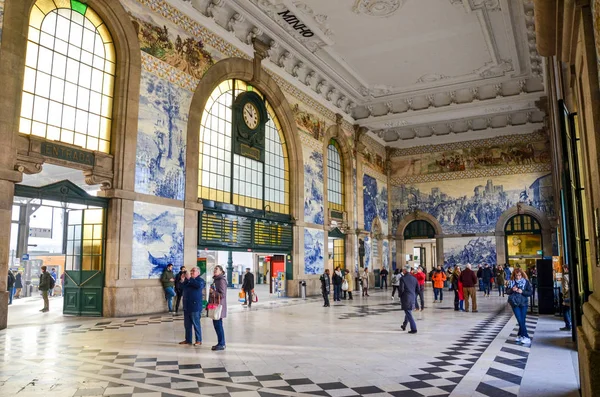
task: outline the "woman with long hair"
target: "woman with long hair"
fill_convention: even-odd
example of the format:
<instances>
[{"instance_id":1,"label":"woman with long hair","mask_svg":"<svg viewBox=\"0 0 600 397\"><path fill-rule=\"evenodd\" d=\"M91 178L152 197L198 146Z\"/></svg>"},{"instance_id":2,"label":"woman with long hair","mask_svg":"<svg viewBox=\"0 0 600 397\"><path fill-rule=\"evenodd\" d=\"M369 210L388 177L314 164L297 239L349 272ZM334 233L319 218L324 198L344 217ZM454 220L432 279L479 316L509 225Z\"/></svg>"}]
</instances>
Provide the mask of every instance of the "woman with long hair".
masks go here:
<instances>
[{"instance_id":1,"label":"woman with long hair","mask_svg":"<svg viewBox=\"0 0 600 397\"><path fill-rule=\"evenodd\" d=\"M529 298L533 292L533 288L526 275L520 268L516 268L512 273L511 278L506 289L506 294L509 294L508 302L512 308L519 325L518 335L516 341L517 343L525 345L531 345L531 340L528 334L526 324L526 316L529 302Z\"/></svg>"},{"instance_id":2,"label":"woman with long hair","mask_svg":"<svg viewBox=\"0 0 600 397\"><path fill-rule=\"evenodd\" d=\"M223 324L223 320L227 314L227 281L222 266L216 264L213 274L213 284L211 285L210 292L209 302L222 305L221 315L218 321L213 319L213 324L218 340L218 345L212 346L212 350L225 350L226 345Z\"/></svg>"},{"instance_id":3,"label":"woman with long hair","mask_svg":"<svg viewBox=\"0 0 600 397\"><path fill-rule=\"evenodd\" d=\"M455 267L451 277L451 281L454 293L454 311L464 311L464 299L463 286L460 280L461 268L457 265Z\"/></svg>"}]
</instances>

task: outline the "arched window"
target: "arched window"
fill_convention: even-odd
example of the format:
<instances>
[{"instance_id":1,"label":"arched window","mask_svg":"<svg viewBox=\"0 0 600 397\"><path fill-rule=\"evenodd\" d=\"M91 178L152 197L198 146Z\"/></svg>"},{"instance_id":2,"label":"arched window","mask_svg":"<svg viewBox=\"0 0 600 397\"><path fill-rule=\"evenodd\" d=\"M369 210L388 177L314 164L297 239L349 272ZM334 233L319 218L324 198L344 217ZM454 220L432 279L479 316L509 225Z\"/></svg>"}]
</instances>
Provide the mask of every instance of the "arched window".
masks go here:
<instances>
[{"instance_id":1,"label":"arched window","mask_svg":"<svg viewBox=\"0 0 600 397\"><path fill-rule=\"evenodd\" d=\"M110 140L115 68L115 50L109 30L99 16L87 5L77 0L38 0L31 10L27 46L19 132L107 153L110 151Z\"/></svg>"},{"instance_id":2,"label":"arched window","mask_svg":"<svg viewBox=\"0 0 600 397\"><path fill-rule=\"evenodd\" d=\"M289 214L289 165L286 144L280 124L271 105L257 89L241 80L226 80L217 86L210 96L202 116L199 147L199 171L198 194L200 198L220 202L228 203L261 210L265 209L275 213ZM265 102L269 118L265 127L265 141L264 162L235 154L233 150L232 129L232 106L237 96L246 91L256 92Z\"/></svg>"},{"instance_id":3,"label":"arched window","mask_svg":"<svg viewBox=\"0 0 600 397\"><path fill-rule=\"evenodd\" d=\"M331 139L328 146L328 159L327 163L328 169L327 187L328 191L328 204L330 209L341 212L344 211L344 193L343 168L339 144L333 139Z\"/></svg>"}]
</instances>

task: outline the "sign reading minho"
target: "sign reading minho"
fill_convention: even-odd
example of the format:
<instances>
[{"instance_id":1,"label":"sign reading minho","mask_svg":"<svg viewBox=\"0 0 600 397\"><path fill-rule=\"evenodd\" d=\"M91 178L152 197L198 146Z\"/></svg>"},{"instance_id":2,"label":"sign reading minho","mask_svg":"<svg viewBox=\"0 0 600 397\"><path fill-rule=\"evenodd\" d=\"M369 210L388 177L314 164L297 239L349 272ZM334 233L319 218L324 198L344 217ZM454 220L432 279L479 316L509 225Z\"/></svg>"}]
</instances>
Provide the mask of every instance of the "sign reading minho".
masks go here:
<instances>
[{"instance_id":1,"label":"sign reading minho","mask_svg":"<svg viewBox=\"0 0 600 397\"><path fill-rule=\"evenodd\" d=\"M314 32L313 32L293 14L288 10L286 10L278 13L282 18L285 21L295 30L299 32L303 37L310 37L314 36Z\"/></svg>"},{"instance_id":2,"label":"sign reading minho","mask_svg":"<svg viewBox=\"0 0 600 397\"><path fill-rule=\"evenodd\" d=\"M50 142L41 142L41 155L45 156L74 162L85 165L94 166L95 160L94 154L86 151L65 146Z\"/></svg>"}]
</instances>

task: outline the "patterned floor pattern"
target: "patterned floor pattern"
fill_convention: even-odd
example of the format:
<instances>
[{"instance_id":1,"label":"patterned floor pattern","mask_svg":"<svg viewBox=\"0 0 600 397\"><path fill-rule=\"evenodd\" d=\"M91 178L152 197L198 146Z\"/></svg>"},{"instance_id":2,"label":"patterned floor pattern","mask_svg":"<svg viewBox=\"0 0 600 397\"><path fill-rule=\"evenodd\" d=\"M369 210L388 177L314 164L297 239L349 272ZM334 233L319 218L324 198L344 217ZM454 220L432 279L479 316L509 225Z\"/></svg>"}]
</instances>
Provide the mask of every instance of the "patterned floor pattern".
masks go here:
<instances>
[{"instance_id":1,"label":"patterned floor pattern","mask_svg":"<svg viewBox=\"0 0 600 397\"><path fill-rule=\"evenodd\" d=\"M530 352L531 346L525 346L516 343L516 339L518 330L518 325L516 325L493 362L482 381L478 386L476 390L480 396L497 397L517 397ZM526 320L528 333L531 338L533 338L538 320L538 317L534 315L528 315Z\"/></svg>"}]
</instances>

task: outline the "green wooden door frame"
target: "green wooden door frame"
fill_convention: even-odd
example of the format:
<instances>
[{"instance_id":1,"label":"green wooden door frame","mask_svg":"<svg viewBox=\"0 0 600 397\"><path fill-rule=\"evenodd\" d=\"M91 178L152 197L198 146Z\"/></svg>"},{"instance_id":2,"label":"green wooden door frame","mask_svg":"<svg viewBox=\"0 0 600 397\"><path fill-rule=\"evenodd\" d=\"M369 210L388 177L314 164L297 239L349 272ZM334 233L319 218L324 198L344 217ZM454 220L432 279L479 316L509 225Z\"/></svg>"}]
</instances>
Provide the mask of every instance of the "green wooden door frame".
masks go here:
<instances>
[{"instance_id":1,"label":"green wooden door frame","mask_svg":"<svg viewBox=\"0 0 600 397\"><path fill-rule=\"evenodd\" d=\"M83 247L84 219L81 220L79 240L81 244L79 254L79 270L67 270L67 260L65 260L64 276L63 305L63 313L80 316L102 316L106 239L106 230L108 199L90 195L72 182L66 180L40 187L35 187L16 184L14 197L21 197L55 201L63 203L84 205L103 209L102 229L102 256L99 270L82 270ZM64 230L68 230L69 226L68 215L65 219ZM81 211L83 217L84 209L70 210L70 212ZM67 248L67 239L63 243ZM65 251L65 257L68 252L68 247Z\"/></svg>"}]
</instances>

